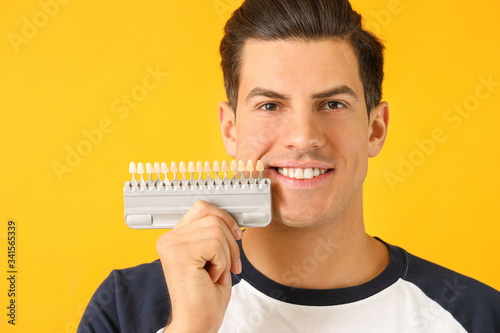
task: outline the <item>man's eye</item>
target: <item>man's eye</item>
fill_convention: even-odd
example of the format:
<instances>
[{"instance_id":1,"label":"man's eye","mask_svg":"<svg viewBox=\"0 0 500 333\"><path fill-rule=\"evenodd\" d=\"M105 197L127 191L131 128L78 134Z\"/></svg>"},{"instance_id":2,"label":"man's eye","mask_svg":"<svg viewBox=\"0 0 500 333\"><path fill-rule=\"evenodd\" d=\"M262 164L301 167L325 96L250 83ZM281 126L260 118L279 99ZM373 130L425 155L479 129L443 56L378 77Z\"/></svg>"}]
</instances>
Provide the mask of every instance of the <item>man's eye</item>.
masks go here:
<instances>
[{"instance_id":1,"label":"man's eye","mask_svg":"<svg viewBox=\"0 0 500 333\"><path fill-rule=\"evenodd\" d=\"M323 104L323 108L332 110L339 109L345 106L343 103L336 101L329 101Z\"/></svg>"},{"instance_id":2,"label":"man's eye","mask_svg":"<svg viewBox=\"0 0 500 333\"><path fill-rule=\"evenodd\" d=\"M274 103L266 103L262 105L261 105L260 109L262 109L266 111L276 111L278 109L278 105Z\"/></svg>"}]
</instances>

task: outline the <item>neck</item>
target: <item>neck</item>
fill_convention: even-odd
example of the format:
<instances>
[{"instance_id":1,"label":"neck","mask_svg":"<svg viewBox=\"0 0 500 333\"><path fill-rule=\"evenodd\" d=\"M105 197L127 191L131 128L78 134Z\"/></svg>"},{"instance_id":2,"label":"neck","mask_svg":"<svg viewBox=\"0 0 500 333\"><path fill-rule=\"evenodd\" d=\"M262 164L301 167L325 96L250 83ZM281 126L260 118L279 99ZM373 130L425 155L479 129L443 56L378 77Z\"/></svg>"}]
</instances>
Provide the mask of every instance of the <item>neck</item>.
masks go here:
<instances>
[{"instance_id":1,"label":"neck","mask_svg":"<svg viewBox=\"0 0 500 333\"><path fill-rule=\"evenodd\" d=\"M271 279L281 284L296 288L319 289L326 289L341 288L359 285L372 279L382 272L389 262L388 248L383 244L365 233L362 212L358 214L350 214L350 219L340 219L317 227L305 228L294 228L274 220L268 227L247 229L244 233L242 242L245 253L250 262L262 273Z\"/></svg>"}]
</instances>

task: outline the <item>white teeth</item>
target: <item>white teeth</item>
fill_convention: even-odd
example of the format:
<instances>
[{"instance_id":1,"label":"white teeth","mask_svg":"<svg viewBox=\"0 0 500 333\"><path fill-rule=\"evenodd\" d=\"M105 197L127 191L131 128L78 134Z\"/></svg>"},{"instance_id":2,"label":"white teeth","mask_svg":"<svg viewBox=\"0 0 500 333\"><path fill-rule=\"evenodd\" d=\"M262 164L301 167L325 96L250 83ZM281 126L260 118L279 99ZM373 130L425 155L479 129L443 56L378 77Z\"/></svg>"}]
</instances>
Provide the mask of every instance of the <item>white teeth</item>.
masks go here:
<instances>
[{"instance_id":1,"label":"white teeth","mask_svg":"<svg viewBox=\"0 0 500 333\"><path fill-rule=\"evenodd\" d=\"M307 179L313 178L313 169L311 168L306 168L304 171L304 178Z\"/></svg>"},{"instance_id":2,"label":"white teeth","mask_svg":"<svg viewBox=\"0 0 500 333\"><path fill-rule=\"evenodd\" d=\"M278 173L286 177L298 179L310 179L318 176L328 171L327 169L311 168L278 168Z\"/></svg>"},{"instance_id":3,"label":"white teeth","mask_svg":"<svg viewBox=\"0 0 500 333\"><path fill-rule=\"evenodd\" d=\"M315 177L320 175L320 172L318 168L314 168L313 176Z\"/></svg>"}]
</instances>

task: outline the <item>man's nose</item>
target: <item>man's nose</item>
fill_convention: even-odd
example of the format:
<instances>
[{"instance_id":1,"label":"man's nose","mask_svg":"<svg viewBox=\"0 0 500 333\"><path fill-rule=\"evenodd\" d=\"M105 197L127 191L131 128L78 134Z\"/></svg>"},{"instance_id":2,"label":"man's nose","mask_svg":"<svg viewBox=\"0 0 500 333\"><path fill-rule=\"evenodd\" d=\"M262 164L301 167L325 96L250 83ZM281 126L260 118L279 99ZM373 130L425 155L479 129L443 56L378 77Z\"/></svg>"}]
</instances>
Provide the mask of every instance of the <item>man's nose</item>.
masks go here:
<instances>
[{"instance_id":1,"label":"man's nose","mask_svg":"<svg viewBox=\"0 0 500 333\"><path fill-rule=\"evenodd\" d=\"M284 131L282 137L282 142L287 148L303 152L320 148L326 144L326 140L321 122L318 115L312 110L303 109L297 112L291 112L289 116L285 118Z\"/></svg>"}]
</instances>

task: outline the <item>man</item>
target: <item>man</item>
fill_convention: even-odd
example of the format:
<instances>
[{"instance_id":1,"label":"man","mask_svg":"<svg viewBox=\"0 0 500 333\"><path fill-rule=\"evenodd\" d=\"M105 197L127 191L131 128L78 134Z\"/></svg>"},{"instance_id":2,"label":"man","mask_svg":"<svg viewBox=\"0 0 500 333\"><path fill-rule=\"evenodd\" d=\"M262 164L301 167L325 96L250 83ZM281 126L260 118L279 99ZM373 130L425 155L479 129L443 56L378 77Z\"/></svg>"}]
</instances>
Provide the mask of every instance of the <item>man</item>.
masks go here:
<instances>
[{"instance_id":1,"label":"man","mask_svg":"<svg viewBox=\"0 0 500 333\"><path fill-rule=\"evenodd\" d=\"M222 102L219 108L219 118L226 151L239 160L262 160L273 186L273 218L269 227L248 229L242 232L228 213L206 202L197 202L173 230L160 237L157 245L160 261L112 273L96 292L83 317L79 332L162 332L197 332L500 332L500 293L474 280L413 256L405 251L366 234L363 221L362 190L369 158L379 154L385 141L389 117L388 103L380 101L383 75L383 47L376 37L361 28L361 18L351 7L347 0L247 0L233 15L226 25L225 34L220 47L228 103ZM306 179L300 176L309 169L322 169L319 175Z\"/></svg>"}]
</instances>

